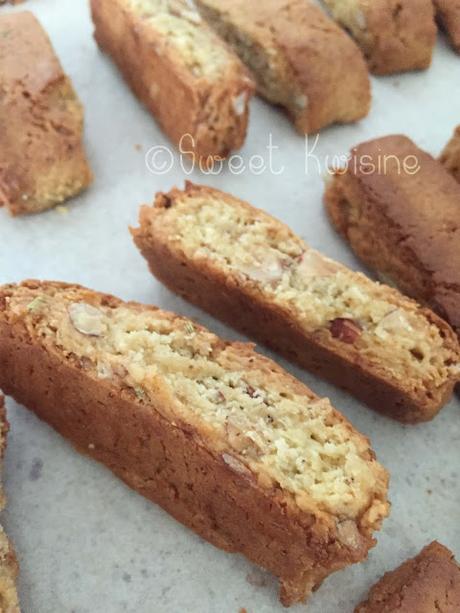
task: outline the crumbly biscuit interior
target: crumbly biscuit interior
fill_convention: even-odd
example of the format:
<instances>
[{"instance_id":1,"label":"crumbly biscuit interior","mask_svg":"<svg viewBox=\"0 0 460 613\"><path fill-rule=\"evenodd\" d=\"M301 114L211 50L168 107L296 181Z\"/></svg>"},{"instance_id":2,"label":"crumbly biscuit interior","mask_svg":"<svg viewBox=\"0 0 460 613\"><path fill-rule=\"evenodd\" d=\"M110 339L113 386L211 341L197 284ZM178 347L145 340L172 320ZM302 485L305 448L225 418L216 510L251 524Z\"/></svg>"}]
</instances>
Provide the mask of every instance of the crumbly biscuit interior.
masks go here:
<instances>
[{"instance_id":1,"label":"crumbly biscuit interior","mask_svg":"<svg viewBox=\"0 0 460 613\"><path fill-rule=\"evenodd\" d=\"M176 242L190 259L210 264L248 283L267 300L289 311L291 317L310 333L332 330L332 337L325 337L328 343L348 342L348 351L358 351L375 370L382 371L398 382L414 379L414 385L440 385L460 371L457 353L446 344L440 329L427 318L415 305L384 286L325 257L309 247L288 228L261 211L249 208L230 198L185 193L183 197L175 198L174 205L162 212L162 223L167 225L172 242Z\"/></svg>"},{"instance_id":2,"label":"crumbly biscuit interior","mask_svg":"<svg viewBox=\"0 0 460 613\"><path fill-rule=\"evenodd\" d=\"M77 359L85 369L102 380L134 391L139 401L158 407L161 403L158 393L170 400L169 421L190 423L200 432L210 433L229 468L249 478L258 477L259 483L282 488L293 494L300 508L318 508L344 519L356 518L366 514L368 524L377 525L386 513L386 473L376 461L366 439L340 418L326 399L320 399L265 361L249 350L245 353L188 320L163 312L122 303L117 306L104 304L94 293L76 289L32 289L21 285L7 298L8 307L15 315L25 319L31 331L41 342Z\"/></svg>"}]
</instances>

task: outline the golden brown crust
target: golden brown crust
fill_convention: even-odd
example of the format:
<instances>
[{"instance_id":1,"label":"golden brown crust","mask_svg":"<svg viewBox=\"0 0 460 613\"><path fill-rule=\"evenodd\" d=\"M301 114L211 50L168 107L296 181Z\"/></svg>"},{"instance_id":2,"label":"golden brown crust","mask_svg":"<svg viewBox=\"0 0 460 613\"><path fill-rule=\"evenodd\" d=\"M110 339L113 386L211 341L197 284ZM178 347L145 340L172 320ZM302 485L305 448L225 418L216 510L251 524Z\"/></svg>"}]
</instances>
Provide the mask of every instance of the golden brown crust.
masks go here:
<instances>
[{"instance_id":1,"label":"golden brown crust","mask_svg":"<svg viewBox=\"0 0 460 613\"><path fill-rule=\"evenodd\" d=\"M451 41L453 48L460 54L460 0L433 0L437 11L437 15L441 25L446 31Z\"/></svg>"},{"instance_id":2,"label":"golden brown crust","mask_svg":"<svg viewBox=\"0 0 460 613\"><path fill-rule=\"evenodd\" d=\"M428 0L382 0L378 1L358 0L323 0L339 23L347 28L361 47L373 73L382 75L426 68L430 65L437 32L432 1Z\"/></svg>"},{"instance_id":3,"label":"golden brown crust","mask_svg":"<svg viewBox=\"0 0 460 613\"><path fill-rule=\"evenodd\" d=\"M0 54L2 58L0 118L0 206L5 204L13 215L39 212L75 195L88 186L92 177L82 146L83 112L69 79L64 73L45 32L30 11L0 16Z\"/></svg>"},{"instance_id":4,"label":"golden brown crust","mask_svg":"<svg viewBox=\"0 0 460 613\"><path fill-rule=\"evenodd\" d=\"M455 130L453 135L441 154L440 161L453 176L460 184L460 125Z\"/></svg>"},{"instance_id":5,"label":"golden brown crust","mask_svg":"<svg viewBox=\"0 0 460 613\"><path fill-rule=\"evenodd\" d=\"M364 143L353 149L347 172L337 173L325 192L325 202L331 221L365 263L396 284L402 291L428 305L449 322L458 333L460 329L460 229L458 222L460 211L460 187L439 163L404 136L389 136ZM372 163L377 172L369 172Z\"/></svg>"},{"instance_id":6,"label":"golden brown crust","mask_svg":"<svg viewBox=\"0 0 460 613\"><path fill-rule=\"evenodd\" d=\"M385 574L371 590L368 599L356 607L355 613L458 613L460 609L460 567L455 560L452 552L442 545L435 541L423 549L416 557L408 560L396 569Z\"/></svg>"},{"instance_id":7,"label":"golden brown crust","mask_svg":"<svg viewBox=\"0 0 460 613\"><path fill-rule=\"evenodd\" d=\"M185 153L194 154L202 158L223 158L242 146L245 139L249 113L249 100L253 93L254 86L242 63L204 23L193 25L202 30L213 46L225 53L227 60L218 77L196 76L192 68L185 67L181 52L174 44L173 40L160 33L154 23L129 6L128 0L91 0L91 7L96 40L100 48L111 56L134 92L153 114L169 138ZM177 17L181 11L190 13L190 8L183 0L170 0L172 15Z\"/></svg>"},{"instance_id":8,"label":"golden brown crust","mask_svg":"<svg viewBox=\"0 0 460 613\"><path fill-rule=\"evenodd\" d=\"M415 423L431 419L449 399L458 376L449 376L440 387L432 386L424 390L410 378L397 382L362 356L351 352L350 345L331 342L329 338L311 331L301 325L288 308L282 308L242 281L239 276L224 272L210 260L189 258L172 239L164 213L185 195L193 197L200 193L213 198L230 199L235 205L248 208L255 213L260 213L248 204L216 190L188 183L185 192L176 189L167 194L158 194L154 207L142 207L140 215L140 228L132 230L135 242L146 259L153 274L173 291L248 335L281 353L286 357L352 393L371 407L405 423ZM422 308L421 313L438 328L452 354L458 356L458 343L449 326L431 311ZM404 308L420 308L389 288L389 296ZM273 220L277 227L285 227L279 221Z\"/></svg>"},{"instance_id":9,"label":"golden brown crust","mask_svg":"<svg viewBox=\"0 0 460 613\"><path fill-rule=\"evenodd\" d=\"M313 133L332 123L353 122L367 115L370 105L370 86L366 66L360 51L345 33L316 6L303 0L266 0L256 3L249 3L244 0L198 0L197 6L204 17L234 48L253 72L258 85L259 92L270 101L285 107L301 133Z\"/></svg>"},{"instance_id":10,"label":"golden brown crust","mask_svg":"<svg viewBox=\"0 0 460 613\"><path fill-rule=\"evenodd\" d=\"M249 474L233 470L220 454L204 443L199 431L177 420L166 419L163 408L171 405L169 395L159 392L153 404L140 399L127 387L115 387L108 379L100 379L79 360L35 336L30 321L7 308L16 286L4 286L0 292L0 384L3 389L35 412L75 445L78 450L104 463L130 486L165 509L177 519L217 546L231 552L240 552L277 575L281 581L281 599L286 606L301 600L332 571L364 558L374 542L371 531L378 526L377 518L371 519L366 511L358 522L360 546L344 544L343 526L330 513L302 511L281 488L260 484ZM115 298L66 284L29 281L20 285L45 292L54 287L84 292L96 304L118 306L122 302ZM239 344L236 348L248 362L260 362L260 366L281 374L282 370L270 361L257 355L251 347ZM128 303L134 309L155 311L155 308ZM307 393L312 393L286 374L282 374ZM380 510L384 513L388 503L379 497Z\"/></svg>"}]
</instances>

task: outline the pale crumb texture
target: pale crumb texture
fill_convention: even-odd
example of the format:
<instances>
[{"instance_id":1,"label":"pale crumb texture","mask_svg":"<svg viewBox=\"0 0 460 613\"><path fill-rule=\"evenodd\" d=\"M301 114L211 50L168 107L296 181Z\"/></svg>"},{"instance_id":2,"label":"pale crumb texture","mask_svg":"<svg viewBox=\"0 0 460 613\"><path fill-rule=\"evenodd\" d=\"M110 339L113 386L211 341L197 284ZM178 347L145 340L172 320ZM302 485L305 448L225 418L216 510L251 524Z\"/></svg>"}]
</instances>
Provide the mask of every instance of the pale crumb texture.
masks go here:
<instances>
[{"instance_id":1,"label":"pale crumb texture","mask_svg":"<svg viewBox=\"0 0 460 613\"><path fill-rule=\"evenodd\" d=\"M140 234L149 240L166 241L171 252L183 254L183 258L197 269L214 271L244 294L282 310L292 326L298 327L306 337L315 339L362 367L400 389L410 388L410 392L428 394L460 376L458 344L451 330L447 341L444 331L415 303L395 291L341 265L325 257L308 246L287 227L264 212L222 192L189 184L184 192L177 190L168 195L158 197L155 207L142 209Z\"/></svg>"},{"instance_id":2,"label":"pale crumb texture","mask_svg":"<svg viewBox=\"0 0 460 613\"><path fill-rule=\"evenodd\" d=\"M259 474L261 482L275 483L294 496L299 506L305 509L316 507L345 519L357 519L365 512L372 522L379 522L386 509L385 497L386 473L374 459L367 440L352 429L350 425L334 411L327 399L320 399L300 384L294 383L277 368L270 376L257 364L258 356L251 350L249 359L242 359L237 345L226 344L211 333L188 320L160 311L121 303L116 307L99 304L98 295L93 296L85 290L17 287L8 300L8 311L22 318L41 344L55 346L64 356L74 356L94 377L108 381L116 388L128 386L138 399L158 407L157 389L164 388L171 399L171 406L164 409L168 418L196 426L217 450L224 453L224 461L238 472ZM378 500L368 507L377 494Z\"/></svg>"},{"instance_id":3,"label":"pale crumb texture","mask_svg":"<svg viewBox=\"0 0 460 613\"><path fill-rule=\"evenodd\" d=\"M456 180L460 183L460 126L458 126L455 131L451 139L444 149L441 155L440 160L446 169L453 175Z\"/></svg>"},{"instance_id":4,"label":"pale crumb texture","mask_svg":"<svg viewBox=\"0 0 460 613\"><path fill-rule=\"evenodd\" d=\"M202 19L191 3L184 0L91 0L91 7L96 39L101 49L111 55L136 94L147 106L170 138L183 152L211 160L225 157L244 143L249 111L249 101L253 93L254 85L241 61Z\"/></svg>"},{"instance_id":5,"label":"pale crumb texture","mask_svg":"<svg viewBox=\"0 0 460 613\"><path fill-rule=\"evenodd\" d=\"M244 0L198 0L196 4L203 17L235 50L254 75L259 93L271 102L284 107L301 133L312 133L332 123L343 123L355 121L367 115L370 105L370 87L366 66L361 54L354 43L316 6L303 0L267 0L257 3L249 3Z\"/></svg>"},{"instance_id":6,"label":"pale crumb texture","mask_svg":"<svg viewBox=\"0 0 460 613\"><path fill-rule=\"evenodd\" d=\"M355 613L458 613L460 609L460 567L456 561L453 552L435 541L423 549L416 557L408 560L396 569L385 574L371 590L368 599L356 607Z\"/></svg>"},{"instance_id":7,"label":"pale crumb texture","mask_svg":"<svg viewBox=\"0 0 460 613\"><path fill-rule=\"evenodd\" d=\"M434 0L434 4L437 12L438 20L449 36L452 46L460 54L460 0Z\"/></svg>"},{"instance_id":8,"label":"pale crumb texture","mask_svg":"<svg viewBox=\"0 0 460 613\"><path fill-rule=\"evenodd\" d=\"M371 71L376 74L389 74L426 68L430 65L434 46L436 41L436 27L432 0L378 0L323 0L335 20L347 29L363 50Z\"/></svg>"},{"instance_id":9,"label":"pale crumb texture","mask_svg":"<svg viewBox=\"0 0 460 613\"><path fill-rule=\"evenodd\" d=\"M0 59L2 66L0 77L0 88L2 92L0 103L0 122L3 127L0 133L0 205L6 206L13 215L40 212L66 200L86 188L92 180L92 175L86 159L82 143L83 121L83 110L69 79L64 73L47 35L31 12L0 15Z\"/></svg>"}]
</instances>

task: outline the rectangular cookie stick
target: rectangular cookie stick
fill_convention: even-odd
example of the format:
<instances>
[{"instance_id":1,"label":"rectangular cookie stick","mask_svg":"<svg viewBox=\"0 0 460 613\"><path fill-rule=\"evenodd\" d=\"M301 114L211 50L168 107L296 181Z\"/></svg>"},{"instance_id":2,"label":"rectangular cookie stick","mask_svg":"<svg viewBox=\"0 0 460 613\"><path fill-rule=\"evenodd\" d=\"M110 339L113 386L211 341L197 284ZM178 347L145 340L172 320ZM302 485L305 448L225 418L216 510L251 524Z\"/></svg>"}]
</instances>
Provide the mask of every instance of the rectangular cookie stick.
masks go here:
<instances>
[{"instance_id":1,"label":"rectangular cookie stick","mask_svg":"<svg viewBox=\"0 0 460 613\"><path fill-rule=\"evenodd\" d=\"M365 558L375 542L373 535L390 509L387 500L388 476L363 436L325 399L320 398L270 360L256 353L252 345L226 342L190 320L152 307L131 303L77 286L60 283L30 281L0 288L0 386L70 440L78 450L102 462L132 487L216 546L230 552L240 552L281 579L281 602L286 605L301 601L330 573Z\"/></svg>"},{"instance_id":2,"label":"rectangular cookie stick","mask_svg":"<svg viewBox=\"0 0 460 613\"><path fill-rule=\"evenodd\" d=\"M154 275L171 289L229 324L352 393L372 407L402 422L413 423L431 419L450 397L455 383L460 377L458 341L449 326L433 313L392 289L374 282L311 249L284 224L244 202L217 190L188 183L185 191L173 190L167 194L158 194L153 207L143 206L140 213L140 227L132 231L135 242L146 259Z\"/></svg>"},{"instance_id":3,"label":"rectangular cookie stick","mask_svg":"<svg viewBox=\"0 0 460 613\"><path fill-rule=\"evenodd\" d=\"M324 4L328 7L334 19L348 30L361 47L368 61L370 70L375 74L383 75L428 68L431 63L432 55L436 40L437 31L432 0L370 0L323 0Z\"/></svg>"},{"instance_id":4,"label":"rectangular cookie stick","mask_svg":"<svg viewBox=\"0 0 460 613\"><path fill-rule=\"evenodd\" d=\"M460 609L460 567L451 551L439 543L435 541L423 549L416 557L408 560L394 570L385 574L371 589L368 599L356 607L355 613L458 613Z\"/></svg>"},{"instance_id":5,"label":"rectangular cookie stick","mask_svg":"<svg viewBox=\"0 0 460 613\"><path fill-rule=\"evenodd\" d=\"M450 324L458 334L460 330L460 186L439 161L420 149L406 136L394 135L363 143L353 149L346 172L338 172L328 186L325 195L326 208L335 227L348 241L358 256L382 277L422 303L427 304Z\"/></svg>"},{"instance_id":6,"label":"rectangular cookie stick","mask_svg":"<svg viewBox=\"0 0 460 613\"><path fill-rule=\"evenodd\" d=\"M242 146L245 140L249 111L249 100L253 93L254 85L242 63L208 26L186 0L91 0L92 17L95 27L95 38L101 49L110 55L135 93L151 112L169 138L185 153L189 152L201 158L223 158Z\"/></svg>"},{"instance_id":7,"label":"rectangular cookie stick","mask_svg":"<svg viewBox=\"0 0 460 613\"><path fill-rule=\"evenodd\" d=\"M360 51L350 38L318 7L305 0L266 0L257 3L244 0L197 0L196 4L202 15L226 41L230 43L252 72L257 83L259 93L269 101L285 108L301 134L313 133L332 123L354 122L367 115L370 105L370 84L366 65Z\"/></svg>"},{"instance_id":8,"label":"rectangular cookie stick","mask_svg":"<svg viewBox=\"0 0 460 613\"><path fill-rule=\"evenodd\" d=\"M437 10L438 18L442 26L446 31L450 39L452 46L460 54L460 0L434 0L434 4Z\"/></svg>"},{"instance_id":9,"label":"rectangular cookie stick","mask_svg":"<svg viewBox=\"0 0 460 613\"><path fill-rule=\"evenodd\" d=\"M444 149L441 155L440 160L446 169L453 175L456 180L460 183L460 124L456 129L452 137Z\"/></svg>"},{"instance_id":10,"label":"rectangular cookie stick","mask_svg":"<svg viewBox=\"0 0 460 613\"><path fill-rule=\"evenodd\" d=\"M5 205L13 215L35 213L51 207L79 193L91 183L92 176L85 154L82 142L83 122L83 110L69 78L65 75L46 33L31 12L0 15L0 126L0 206Z\"/></svg>"}]
</instances>

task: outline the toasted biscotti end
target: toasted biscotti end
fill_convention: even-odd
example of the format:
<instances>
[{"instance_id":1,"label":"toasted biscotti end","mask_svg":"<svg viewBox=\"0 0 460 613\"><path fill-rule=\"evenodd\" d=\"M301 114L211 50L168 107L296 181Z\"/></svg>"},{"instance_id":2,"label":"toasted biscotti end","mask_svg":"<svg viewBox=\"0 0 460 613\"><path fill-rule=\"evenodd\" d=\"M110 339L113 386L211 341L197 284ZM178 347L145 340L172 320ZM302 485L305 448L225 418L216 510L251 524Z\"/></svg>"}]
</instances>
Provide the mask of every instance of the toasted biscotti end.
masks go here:
<instances>
[{"instance_id":1,"label":"toasted biscotti end","mask_svg":"<svg viewBox=\"0 0 460 613\"><path fill-rule=\"evenodd\" d=\"M281 578L283 603L288 604L301 600L331 572L364 558L374 542L373 535L388 512L386 472L376 460L368 442L342 415L274 363L255 352L252 345L226 342L190 320L148 306L130 303L77 286L58 283L29 281L19 285L7 285L0 289L0 386L71 440L78 449L105 463L132 487L154 501L206 539L225 550L242 553Z\"/></svg>"},{"instance_id":2,"label":"toasted biscotti end","mask_svg":"<svg viewBox=\"0 0 460 613\"><path fill-rule=\"evenodd\" d=\"M136 244L148 262L152 273L174 291L226 322L349 391L374 408L403 422L412 423L431 419L449 398L460 375L460 352L457 339L450 327L432 312L390 288L372 281L360 273L354 272L311 249L285 225L263 212L236 198L214 189L188 184L186 189L158 195L153 207L142 207L140 215L140 227L132 231Z\"/></svg>"},{"instance_id":3,"label":"toasted biscotti end","mask_svg":"<svg viewBox=\"0 0 460 613\"><path fill-rule=\"evenodd\" d=\"M460 183L460 126L458 126L455 131L451 139L446 146L441 154L440 161L449 172L453 175L456 180Z\"/></svg>"},{"instance_id":4,"label":"toasted biscotti end","mask_svg":"<svg viewBox=\"0 0 460 613\"><path fill-rule=\"evenodd\" d=\"M91 0L92 15L95 28L95 37L101 49L110 55L135 93L149 109L170 139L186 154L211 160L224 158L244 144L249 114L249 102L254 92L254 84L242 62L200 17L187 0Z\"/></svg>"},{"instance_id":5,"label":"toasted biscotti end","mask_svg":"<svg viewBox=\"0 0 460 613\"><path fill-rule=\"evenodd\" d=\"M232 46L254 75L259 93L269 101L285 108L301 134L313 133L331 124L353 122L367 115L371 99L369 78L365 62L360 51L349 37L318 7L304 0L267 0L257 3L249 3L244 0L198 0L196 4L202 15L221 36Z\"/></svg>"},{"instance_id":6,"label":"toasted biscotti end","mask_svg":"<svg viewBox=\"0 0 460 613\"><path fill-rule=\"evenodd\" d=\"M439 543L435 541L423 549L416 557L408 560L396 569L385 574L371 590L368 599L356 607L355 613L458 613L460 609L460 567L451 551Z\"/></svg>"},{"instance_id":7,"label":"toasted biscotti end","mask_svg":"<svg viewBox=\"0 0 460 613\"><path fill-rule=\"evenodd\" d=\"M323 0L334 18L348 30L361 47L373 73L381 75L428 68L431 62L437 31L432 0L407 0L403 2L396 0L381 0L377 3L366 0Z\"/></svg>"},{"instance_id":8,"label":"toasted biscotti end","mask_svg":"<svg viewBox=\"0 0 460 613\"><path fill-rule=\"evenodd\" d=\"M19 569L18 564L14 550L5 533L0 525L0 610L4 613L20 613L20 608L16 585Z\"/></svg>"},{"instance_id":9,"label":"toasted biscotti end","mask_svg":"<svg viewBox=\"0 0 460 613\"><path fill-rule=\"evenodd\" d=\"M442 317L460 334L460 228L458 224L460 195L460 186L439 162L418 147L406 136L394 135L363 143L353 149L347 168L336 173L326 190L325 202L331 221L365 263L377 271L383 280L394 284L423 304L427 304Z\"/></svg>"},{"instance_id":10,"label":"toasted biscotti end","mask_svg":"<svg viewBox=\"0 0 460 613\"><path fill-rule=\"evenodd\" d=\"M0 206L5 205L13 215L35 213L51 207L79 193L90 184L92 177L82 146L83 110L69 79L64 73L47 35L31 12L0 15L0 55L1 59L0 86L2 93L0 101L0 122L2 126L0 133Z\"/></svg>"},{"instance_id":11,"label":"toasted biscotti end","mask_svg":"<svg viewBox=\"0 0 460 613\"><path fill-rule=\"evenodd\" d=\"M460 0L434 0L434 4L437 12L437 16L440 23L447 33L450 39L453 48L460 54Z\"/></svg>"}]
</instances>

